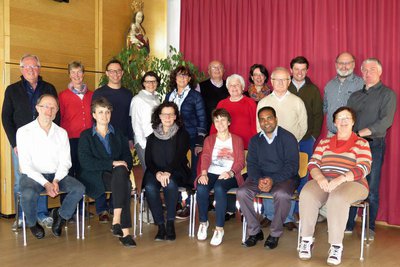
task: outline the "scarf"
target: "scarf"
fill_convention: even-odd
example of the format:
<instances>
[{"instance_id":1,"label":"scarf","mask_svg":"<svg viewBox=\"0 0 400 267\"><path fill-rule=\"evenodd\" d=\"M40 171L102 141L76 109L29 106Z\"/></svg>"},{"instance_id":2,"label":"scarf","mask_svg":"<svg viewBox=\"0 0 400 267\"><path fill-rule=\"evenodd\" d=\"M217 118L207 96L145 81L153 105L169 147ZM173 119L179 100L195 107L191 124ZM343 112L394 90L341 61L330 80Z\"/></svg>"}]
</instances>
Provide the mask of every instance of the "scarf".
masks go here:
<instances>
[{"instance_id":1,"label":"scarf","mask_svg":"<svg viewBox=\"0 0 400 267\"><path fill-rule=\"evenodd\" d=\"M176 134L179 129L179 128L175 123L172 125L167 133L164 133L163 130L162 123L160 123L158 127L155 129L154 130L154 134L158 139L163 140L167 140L171 138Z\"/></svg>"},{"instance_id":2,"label":"scarf","mask_svg":"<svg viewBox=\"0 0 400 267\"><path fill-rule=\"evenodd\" d=\"M158 97L156 93L152 94L147 91L143 89L138 93L138 94L140 98L150 106L152 106L152 107L160 104L159 98Z\"/></svg>"},{"instance_id":3,"label":"scarf","mask_svg":"<svg viewBox=\"0 0 400 267\"><path fill-rule=\"evenodd\" d=\"M338 140L337 138L337 134L334 135L331 139L329 143L330 150L335 153L339 153L338 154L350 151L355 145L355 144L358 139L358 137L353 131L349 139L347 140Z\"/></svg>"},{"instance_id":4,"label":"scarf","mask_svg":"<svg viewBox=\"0 0 400 267\"><path fill-rule=\"evenodd\" d=\"M261 100L263 98L271 93L271 90L267 87L269 86L265 85L261 88L260 92L257 92L257 89L255 85L253 84L248 88L248 92L250 97L257 102Z\"/></svg>"},{"instance_id":5,"label":"scarf","mask_svg":"<svg viewBox=\"0 0 400 267\"><path fill-rule=\"evenodd\" d=\"M81 86L81 88L75 88L74 89L73 84L71 81L68 85L68 89L72 91L75 94L84 94L82 95L86 94L86 93L88 89L86 84L84 82Z\"/></svg>"}]
</instances>

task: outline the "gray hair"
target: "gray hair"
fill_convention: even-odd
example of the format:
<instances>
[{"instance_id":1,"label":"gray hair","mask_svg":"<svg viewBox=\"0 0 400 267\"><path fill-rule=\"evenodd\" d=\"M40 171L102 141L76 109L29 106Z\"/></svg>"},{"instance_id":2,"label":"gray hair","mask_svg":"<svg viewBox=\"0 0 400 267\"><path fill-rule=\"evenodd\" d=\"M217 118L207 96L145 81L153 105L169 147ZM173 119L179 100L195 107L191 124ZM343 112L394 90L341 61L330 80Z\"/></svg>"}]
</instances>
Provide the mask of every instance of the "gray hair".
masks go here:
<instances>
[{"instance_id":1,"label":"gray hair","mask_svg":"<svg viewBox=\"0 0 400 267\"><path fill-rule=\"evenodd\" d=\"M229 87L230 83L234 80L238 80L242 86L242 91L245 87L245 82L243 78L243 77L238 74L233 74L229 76L226 80L226 87Z\"/></svg>"},{"instance_id":2,"label":"gray hair","mask_svg":"<svg viewBox=\"0 0 400 267\"><path fill-rule=\"evenodd\" d=\"M20 67L21 67L25 66L23 64L23 60L27 58L32 58L36 60L38 66L40 67L41 65L40 61L38 57L38 56L31 54L25 54L21 57L20 62Z\"/></svg>"},{"instance_id":3,"label":"gray hair","mask_svg":"<svg viewBox=\"0 0 400 267\"><path fill-rule=\"evenodd\" d=\"M286 72L289 79L290 79L290 72L284 67L276 67L271 74L271 78L272 80L275 76L275 73L278 71L282 71Z\"/></svg>"},{"instance_id":4,"label":"gray hair","mask_svg":"<svg viewBox=\"0 0 400 267\"><path fill-rule=\"evenodd\" d=\"M378 68L379 71L382 72L382 65L380 61L379 60L379 59L371 57L372 58L368 58L363 61L361 65L361 70L362 72L363 65L367 63L373 63L373 62L377 64Z\"/></svg>"},{"instance_id":5,"label":"gray hair","mask_svg":"<svg viewBox=\"0 0 400 267\"><path fill-rule=\"evenodd\" d=\"M84 74L85 70L84 65L79 61L72 61L72 62L68 64L68 73L70 73L70 71L74 68L80 68Z\"/></svg>"}]
</instances>

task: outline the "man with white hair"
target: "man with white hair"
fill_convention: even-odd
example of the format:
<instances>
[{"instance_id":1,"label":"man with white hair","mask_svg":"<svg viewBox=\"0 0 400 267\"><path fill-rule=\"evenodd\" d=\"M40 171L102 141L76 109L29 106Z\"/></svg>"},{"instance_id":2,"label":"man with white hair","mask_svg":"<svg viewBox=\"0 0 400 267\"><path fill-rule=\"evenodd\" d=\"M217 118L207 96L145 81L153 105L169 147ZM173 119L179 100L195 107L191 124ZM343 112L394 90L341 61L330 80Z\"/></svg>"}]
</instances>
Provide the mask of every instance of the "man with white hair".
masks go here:
<instances>
[{"instance_id":1,"label":"man with white hair","mask_svg":"<svg viewBox=\"0 0 400 267\"><path fill-rule=\"evenodd\" d=\"M353 130L360 136L367 140L371 149L372 159L371 171L367 177L370 191L369 194L370 214L369 219L370 238L374 240L375 232L375 222L377 215L379 204L379 195L380 175L385 152L385 138L387 130L392 125L396 108L396 94L381 82L380 77L382 73L382 66L379 60L375 58L368 58L362 62L361 71L365 85L362 89L353 93L350 97L347 104L350 107L356 112L357 118ZM355 222L356 208L351 208L346 228L346 233L351 233L354 227Z\"/></svg>"}]
</instances>

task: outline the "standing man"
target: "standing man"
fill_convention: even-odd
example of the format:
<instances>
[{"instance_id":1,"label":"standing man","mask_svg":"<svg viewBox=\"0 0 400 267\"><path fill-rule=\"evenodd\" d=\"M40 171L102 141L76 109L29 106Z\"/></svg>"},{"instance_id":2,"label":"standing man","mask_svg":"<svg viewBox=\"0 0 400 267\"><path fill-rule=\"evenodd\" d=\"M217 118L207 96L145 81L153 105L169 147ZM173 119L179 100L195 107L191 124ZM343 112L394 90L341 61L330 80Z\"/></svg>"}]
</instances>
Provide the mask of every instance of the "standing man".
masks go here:
<instances>
[{"instance_id":1,"label":"standing man","mask_svg":"<svg viewBox=\"0 0 400 267\"><path fill-rule=\"evenodd\" d=\"M62 204L60 209L56 208L52 211L53 217L52 231L55 236L60 237L63 226L67 220L71 218L79 201L83 196L85 188L81 183L67 174L71 165L71 160L69 142L67 132L53 122L59 109L56 97L49 94L43 94L39 98L35 107L39 115L35 120L18 129L17 134L17 143L19 151L19 156L21 172L20 184L21 194L21 204L26 216L27 224L34 236L39 239L43 238L45 234L44 229L38 224L36 219L37 209L37 203L41 192L45 190L50 197L56 197L60 191L66 192L66 196Z\"/></svg>"},{"instance_id":2,"label":"standing man","mask_svg":"<svg viewBox=\"0 0 400 267\"><path fill-rule=\"evenodd\" d=\"M369 219L370 237L373 241L375 234L375 222L377 215L379 204L379 193L380 175L385 152L385 138L387 130L392 125L396 108L396 96L394 92L383 84L380 79L382 72L382 66L379 60L375 58L368 58L362 62L361 71L365 85L362 89L352 94L349 99L347 105L352 108L356 112L357 118L356 122L354 126L354 131L360 136L367 140L371 149L372 159L371 171L367 177L370 191L369 192L370 215ZM346 228L346 233L351 233L354 227L355 222L356 208L351 208Z\"/></svg>"},{"instance_id":3,"label":"standing man","mask_svg":"<svg viewBox=\"0 0 400 267\"><path fill-rule=\"evenodd\" d=\"M336 61L335 65L337 74L334 78L327 83L324 90L323 111L327 116L327 120L328 136L331 136L337 132L336 126L333 124L332 115L338 108L346 105L349 98L352 93L359 90L363 87L364 83L363 79L353 73L355 65L355 57L351 54L347 52L343 52L336 57Z\"/></svg>"},{"instance_id":4,"label":"standing man","mask_svg":"<svg viewBox=\"0 0 400 267\"><path fill-rule=\"evenodd\" d=\"M7 87L5 93L2 111L2 123L12 149L12 158L14 170L14 194L15 206L18 211L19 222L15 221L11 230L16 231L22 227L22 211L21 206L17 207L17 195L20 191L20 170L18 158L18 149L16 141L16 133L19 128L35 120L37 116L35 107L38 99L42 94L51 94L57 98L57 93L55 87L51 84L44 81L40 75L41 64L39 59L36 55L26 54L20 59L21 80ZM37 219L39 223L47 228L51 228L52 222L52 218L48 217L47 202L47 196L41 196L38 201L38 208ZM54 122L59 123L59 114L57 114Z\"/></svg>"},{"instance_id":5,"label":"standing man","mask_svg":"<svg viewBox=\"0 0 400 267\"><path fill-rule=\"evenodd\" d=\"M130 106L133 95L131 91L126 88L122 87L122 77L124 73L123 71L122 64L119 60L113 59L106 64L106 74L108 78L108 83L94 91L92 101L101 97L105 97L112 105L113 109L113 115L111 118L110 124L115 128L117 128L128 138L130 149L134 149L133 133L130 112ZM108 211L113 209L107 205L106 194L102 194L96 201L96 212L99 216L99 223L108 223L110 220Z\"/></svg>"},{"instance_id":6,"label":"standing man","mask_svg":"<svg viewBox=\"0 0 400 267\"><path fill-rule=\"evenodd\" d=\"M208 68L208 72L210 78L200 83L200 91L203 98L205 104L206 114L208 124L208 134L212 125L211 116L212 111L215 109L219 101L228 97L229 93L227 89L225 80L223 80L224 71L224 67L222 63L218 60L214 60L209 63Z\"/></svg>"},{"instance_id":7,"label":"standing man","mask_svg":"<svg viewBox=\"0 0 400 267\"><path fill-rule=\"evenodd\" d=\"M257 218L253 202L255 196L262 192L269 192L273 195L274 215L270 229L270 234L263 246L272 249L277 247L279 239L283 232L283 222L289 213L291 206L291 197L298 184L299 153L297 141L293 134L278 125L278 120L275 110L271 107L267 106L262 108L258 112L258 120L262 131L254 136L250 141L247 158L247 165L248 177L244 184L238 189L237 194L241 209L245 218L248 223L248 232L249 236L243 245L249 247L256 245L257 242L263 240L264 236Z\"/></svg>"}]
</instances>

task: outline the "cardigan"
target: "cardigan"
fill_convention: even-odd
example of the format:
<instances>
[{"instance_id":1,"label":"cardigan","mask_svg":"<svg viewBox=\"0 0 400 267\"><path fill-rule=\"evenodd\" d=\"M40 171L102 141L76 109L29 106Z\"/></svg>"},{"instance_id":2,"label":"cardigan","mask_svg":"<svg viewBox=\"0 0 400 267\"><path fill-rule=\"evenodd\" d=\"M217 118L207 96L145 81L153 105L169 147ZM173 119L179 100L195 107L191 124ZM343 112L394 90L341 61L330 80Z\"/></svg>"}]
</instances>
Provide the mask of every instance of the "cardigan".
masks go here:
<instances>
[{"instance_id":1,"label":"cardigan","mask_svg":"<svg viewBox=\"0 0 400 267\"><path fill-rule=\"evenodd\" d=\"M111 172L113 168L113 161L123 160L127 163L129 171L130 169L131 171L133 164L132 156L130 151L127 137L118 129L113 128L115 131L113 135L111 132L109 141L111 149L111 157L107 152L104 146L98 137L92 133L92 128L89 128L81 133L78 146L78 155L81 168L81 172L78 179L85 185L87 195L95 199L105 192L105 189L102 178L104 172Z\"/></svg>"},{"instance_id":2,"label":"cardigan","mask_svg":"<svg viewBox=\"0 0 400 267\"><path fill-rule=\"evenodd\" d=\"M16 147L16 133L19 128L35 120L37 116L37 112L32 113L31 105L24 83L25 79L21 75L21 80L15 83L10 85L6 88L3 105L2 112L2 120L3 126L9 141L12 147ZM57 93L55 88L53 85L42 80L41 76L39 76L38 84L36 90L38 90L40 95L45 94L51 94L57 98ZM59 124L60 116L59 112L58 112L54 121L57 124Z\"/></svg>"},{"instance_id":3,"label":"cardigan","mask_svg":"<svg viewBox=\"0 0 400 267\"><path fill-rule=\"evenodd\" d=\"M91 104L93 93L92 91L87 91L84 95L82 99L74 93L69 89L67 89L60 93L59 98L60 111L61 119L60 126L66 130L70 139L75 138L79 138L82 131L92 127L93 121L91 111Z\"/></svg>"},{"instance_id":4,"label":"cardigan","mask_svg":"<svg viewBox=\"0 0 400 267\"><path fill-rule=\"evenodd\" d=\"M241 172L245 166L245 155L243 145L243 140L238 136L234 134L231 134L233 150L234 157L234 161L231 169L235 174L235 176L238 186L240 186L244 183L244 179ZM200 170L207 170L211 164L213 150L216 142L217 134L212 134L206 138L204 143L203 150L201 154ZM194 184L196 187L198 177Z\"/></svg>"}]
</instances>

